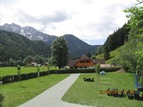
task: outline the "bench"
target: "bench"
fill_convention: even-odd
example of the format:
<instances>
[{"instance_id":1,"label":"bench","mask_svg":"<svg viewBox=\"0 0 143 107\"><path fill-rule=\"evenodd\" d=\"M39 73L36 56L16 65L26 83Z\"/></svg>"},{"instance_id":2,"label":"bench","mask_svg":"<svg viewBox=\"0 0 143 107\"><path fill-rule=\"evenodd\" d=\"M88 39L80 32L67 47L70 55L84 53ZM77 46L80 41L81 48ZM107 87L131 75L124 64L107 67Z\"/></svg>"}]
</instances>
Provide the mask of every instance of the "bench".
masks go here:
<instances>
[{"instance_id":1,"label":"bench","mask_svg":"<svg viewBox=\"0 0 143 107\"><path fill-rule=\"evenodd\" d=\"M87 78L85 77L83 78L84 82L94 82L94 78Z\"/></svg>"}]
</instances>

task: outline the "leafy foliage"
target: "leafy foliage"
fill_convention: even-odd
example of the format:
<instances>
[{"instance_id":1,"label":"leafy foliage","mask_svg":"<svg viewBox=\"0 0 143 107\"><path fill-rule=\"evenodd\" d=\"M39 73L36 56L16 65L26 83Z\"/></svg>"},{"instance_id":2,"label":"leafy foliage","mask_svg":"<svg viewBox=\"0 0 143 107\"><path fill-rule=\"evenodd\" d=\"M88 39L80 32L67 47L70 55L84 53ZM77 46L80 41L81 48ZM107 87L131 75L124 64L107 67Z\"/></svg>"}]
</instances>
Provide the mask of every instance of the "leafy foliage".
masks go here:
<instances>
[{"instance_id":1,"label":"leafy foliage","mask_svg":"<svg viewBox=\"0 0 143 107\"><path fill-rule=\"evenodd\" d=\"M105 46L104 49L104 59L107 60L111 57L110 56L109 50L107 46Z\"/></svg>"},{"instance_id":2,"label":"leafy foliage","mask_svg":"<svg viewBox=\"0 0 143 107\"><path fill-rule=\"evenodd\" d=\"M102 45L103 46L99 46L96 51L96 55L100 55L101 57L101 55L104 51L104 46Z\"/></svg>"},{"instance_id":3,"label":"leafy foliage","mask_svg":"<svg viewBox=\"0 0 143 107\"><path fill-rule=\"evenodd\" d=\"M95 67L95 72L99 73L98 74L99 76L100 72L100 64L98 63Z\"/></svg>"},{"instance_id":4,"label":"leafy foliage","mask_svg":"<svg viewBox=\"0 0 143 107\"><path fill-rule=\"evenodd\" d=\"M54 65L59 67L59 68L63 67L67 65L68 55L68 49L67 44L64 38L62 36L53 41L51 48L51 50L52 60Z\"/></svg>"},{"instance_id":5,"label":"leafy foliage","mask_svg":"<svg viewBox=\"0 0 143 107\"><path fill-rule=\"evenodd\" d=\"M142 20L143 14L143 7L137 6L133 6L135 7L132 7L128 9L124 10L127 14L127 18L129 18L128 26L126 27L130 28L130 30L128 36L128 41L120 51L120 56L119 58L112 61L113 62L117 63L118 64L122 65L123 68L127 71L131 71L133 72L138 71L142 71L143 69L143 53L142 48L143 50L143 44L142 46L143 42L142 43L143 39L143 35L142 37L143 33L142 34L143 30L143 18Z\"/></svg>"},{"instance_id":6,"label":"leafy foliage","mask_svg":"<svg viewBox=\"0 0 143 107\"><path fill-rule=\"evenodd\" d=\"M143 50L142 52L143 44L142 42L143 38L143 18L142 20L143 16L143 7L142 7L135 6L130 8L125 10L125 11L127 14L127 18L129 18L129 26L131 30L130 29L129 37L129 41L126 47L122 52L122 56L121 57L123 63L124 61L124 66L129 67L127 68L131 71L142 71L143 67L142 68L143 64L142 62L143 58ZM126 55L125 53L126 50Z\"/></svg>"}]
</instances>

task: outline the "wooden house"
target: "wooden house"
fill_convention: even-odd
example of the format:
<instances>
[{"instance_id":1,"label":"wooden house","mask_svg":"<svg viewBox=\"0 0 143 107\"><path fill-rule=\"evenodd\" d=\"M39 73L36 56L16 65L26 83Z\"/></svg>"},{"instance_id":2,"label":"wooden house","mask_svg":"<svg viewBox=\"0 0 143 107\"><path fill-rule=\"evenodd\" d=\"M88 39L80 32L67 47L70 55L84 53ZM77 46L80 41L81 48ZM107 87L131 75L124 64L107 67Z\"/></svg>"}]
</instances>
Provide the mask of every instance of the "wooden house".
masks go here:
<instances>
[{"instance_id":1,"label":"wooden house","mask_svg":"<svg viewBox=\"0 0 143 107\"><path fill-rule=\"evenodd\" d=\"M80 59L72 60L69 61L68 66L71 68L85 68L94 66L99 63L101 64L105 64L105 60L103 59L99 59L93 60L89 58L85 55L83 55Z\"/></svg>"}]
</instances>

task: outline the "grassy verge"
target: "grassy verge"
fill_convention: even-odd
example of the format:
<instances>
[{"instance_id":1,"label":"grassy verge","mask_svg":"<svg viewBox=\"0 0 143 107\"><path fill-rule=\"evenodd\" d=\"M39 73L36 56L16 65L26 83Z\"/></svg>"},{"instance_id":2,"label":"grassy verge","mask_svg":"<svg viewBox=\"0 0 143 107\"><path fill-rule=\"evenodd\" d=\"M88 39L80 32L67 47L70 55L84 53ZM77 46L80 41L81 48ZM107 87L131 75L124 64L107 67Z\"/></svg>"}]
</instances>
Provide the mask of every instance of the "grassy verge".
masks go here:
<instances>
[{"instance_id":1,"label":"grassy verge","mask_svg":"<svg viewBox=\"0 0 143 107\"><path fill-rule=\"evenodd\" d=\"M37 78L24 81L20 82L21 83L17 82L9 84L3 85L0 86L0 107L15 107L29 100L39 94L45 90L49 88L63 79L68 76L68 74L62 75L58 74L41 77L40 76L39 81Z\"/></svg>"},{"instance_id":2,"label":"grassy verge","mask_svg":"<svg viewBox=\"0 0 143 107\"><path fill-rule=\"evenodd\" d=\"M17 67L0 67L0 76L10 75L14 75L17 74ZM21 67L21 73L28 73L33 72L37 72L37 67ZM40 71L46 71L49 69L45 66L41 67L40 66ZM55 69L55 67L50 67L50 69Z\"/></svg>"},{"instance_id":3,"label":"grassy verge","mask_svg":"<svg viewBox=\"0 0 143 107\"><path fill-rule=\"evenodd\" d=\"M74 84L68 91L64 96L62 99L63 100L67 102L75 103L85 105L89 105L99 107L142 107L143 103L142 101L133 100L129 100L129 99L124 97L122 98L110 96L108 96L105 94L100 94L100 90L105 90L108 88L116 88L120 90L124 89L127 90L135 90L134 83L134 79L133 74L125 73L117 73L113 72L115 73L109 73L105 76L102 76L98 77L97 74L81 74L77 81ZM84 82L83 79L85 77L93 77L95 78L95 82Z\"/></svg>"}]
</instances>

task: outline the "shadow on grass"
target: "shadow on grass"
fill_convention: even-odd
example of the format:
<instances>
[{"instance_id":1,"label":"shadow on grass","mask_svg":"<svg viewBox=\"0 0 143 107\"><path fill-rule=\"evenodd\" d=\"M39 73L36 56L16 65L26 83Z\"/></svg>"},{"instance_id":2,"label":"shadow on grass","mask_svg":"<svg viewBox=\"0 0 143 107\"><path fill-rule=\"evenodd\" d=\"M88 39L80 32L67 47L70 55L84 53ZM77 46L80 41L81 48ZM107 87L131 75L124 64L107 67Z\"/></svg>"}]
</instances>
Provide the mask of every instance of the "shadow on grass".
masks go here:
<instances>
[{"instance_id":1,"label":"shadow on grass","mask_svg":"<svg viewBox=\"0 0 143 107\"><path fill-rule=\"evenodd\" d=\"M22 86L19 88L28 88L23 86Z\"/></svg>"},{"instance_id":2,"label":"shadow on grass","mask_svg":"<svg viewBox=\"0 0 143 107\"><path fill-rule=\"evenodd\" d=\"M45 83L45 81L38 81L41 83Z\"/></svg>"},{"instance_id":3,"label":"shadow on grass","mask_svg":"<svg viewBox=\"0 0 143 107\"><path fill-rule=\"evenodd\" d=\"M2 107L2 103L4 99L5 98L1 95L3 94L0 94L0 107Z\"/></svg>"},{"instance_id":4,"label":"shadow on grass","mask_svg":"<svg viewBox=\"0 0 143 107\"><path fill-rule=\"evenodd\" d=\"M110 86L112 84L108 83L100 83L101 85L106 86Z\"/></svg>"}]
</instances>

